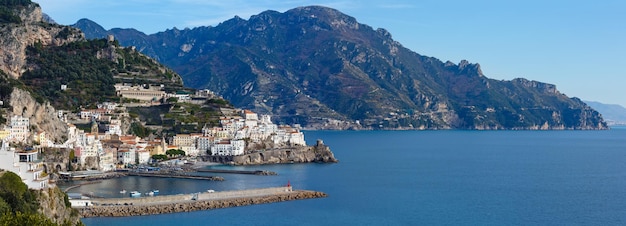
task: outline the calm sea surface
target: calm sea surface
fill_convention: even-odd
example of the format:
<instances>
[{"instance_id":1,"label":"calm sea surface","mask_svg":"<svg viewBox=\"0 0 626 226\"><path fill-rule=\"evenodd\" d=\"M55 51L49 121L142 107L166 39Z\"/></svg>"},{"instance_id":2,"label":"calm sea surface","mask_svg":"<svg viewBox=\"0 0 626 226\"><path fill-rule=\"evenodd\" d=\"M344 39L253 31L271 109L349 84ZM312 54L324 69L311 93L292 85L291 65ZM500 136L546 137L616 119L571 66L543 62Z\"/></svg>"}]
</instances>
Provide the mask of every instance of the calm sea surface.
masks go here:
<instances>
[{"instance_id":1,"label":"calm sea surface","mask_svg":"<svg viewBox=\"0 0 626 226\"><path fill-rule=\"evenodd\" d=\"M87 185L71 191L110 197L121 197L119 190L146 192L158 188L163 195L205 191L209 189L220 190L242 189L285 185L289 181L295 188L322 191L329 194L329 198L294 201L205 211L135 217L82 219L86 225L270 225L626 225L626 129L616 128L608 131L310 131L304 134L311 145L319 138L329 145L340 162L336 164L295 164L243 167L216 166L233 169L268 170L277 172L279 176L265 176L222 174L226 182L173 179L162 179L131 177L107 180L97 184Z\"/></svg>"}]
</instances>

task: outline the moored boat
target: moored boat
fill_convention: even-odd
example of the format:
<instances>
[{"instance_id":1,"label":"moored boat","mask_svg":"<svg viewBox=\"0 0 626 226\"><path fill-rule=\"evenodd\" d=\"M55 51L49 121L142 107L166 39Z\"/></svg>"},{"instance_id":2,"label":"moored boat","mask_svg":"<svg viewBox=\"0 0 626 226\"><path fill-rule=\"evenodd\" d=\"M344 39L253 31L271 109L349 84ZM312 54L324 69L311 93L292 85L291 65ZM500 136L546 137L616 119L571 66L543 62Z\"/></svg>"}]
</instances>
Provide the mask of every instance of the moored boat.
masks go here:
<instances>
[{"instance_id":1,"label":"moored boat","mask_svg":"<svg viewBox=\"0 0 626 226\"><path fill-rule=\"evenodd\" d=\"M141 193L137 191L131 191L130 193L130 197L140 197L141 195Z\"/></svg>"}]
</instances>

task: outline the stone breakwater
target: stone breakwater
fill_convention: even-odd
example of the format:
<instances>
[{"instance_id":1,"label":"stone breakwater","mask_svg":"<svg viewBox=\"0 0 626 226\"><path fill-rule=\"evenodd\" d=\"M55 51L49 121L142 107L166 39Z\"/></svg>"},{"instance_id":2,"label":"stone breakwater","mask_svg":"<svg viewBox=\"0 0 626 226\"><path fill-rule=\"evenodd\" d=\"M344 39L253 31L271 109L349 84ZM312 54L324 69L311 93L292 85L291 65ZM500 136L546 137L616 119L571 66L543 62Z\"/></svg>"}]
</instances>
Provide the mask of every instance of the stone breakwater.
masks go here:
<instances>
[{"instance_id":1,"label":"stone breakwater","mask_svg":"<svg viewBox=\"0 0 626 226\"><path fill-rule=\"evenodd\" d=\"M301 190L292 190L286 187L279 188L258 189L228 192L200 193L193 195L183 195L161 196L140 198L106 199L94 200L94 206L84 207L76 207L82 217L114 217L133 216L148 215L206 210L269 203L305 199L327 197L327 194L322 192Z\"/></svg>"}]
</instances>

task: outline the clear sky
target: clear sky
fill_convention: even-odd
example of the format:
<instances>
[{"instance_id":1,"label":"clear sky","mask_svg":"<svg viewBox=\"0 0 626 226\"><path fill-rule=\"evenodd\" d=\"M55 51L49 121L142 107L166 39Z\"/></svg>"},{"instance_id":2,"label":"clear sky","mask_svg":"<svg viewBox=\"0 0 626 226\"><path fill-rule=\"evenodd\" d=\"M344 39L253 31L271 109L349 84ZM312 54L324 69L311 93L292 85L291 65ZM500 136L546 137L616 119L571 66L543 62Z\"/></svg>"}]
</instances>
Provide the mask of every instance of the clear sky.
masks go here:
<instances>
[{"instance_id":1,"label":"clear sky","mask_svg":"<svg viewBox=\"0 0 626 226\"><path fill-rule=\"evenodd\" d=\"M281 12L300 6L321 5L337 9L374 28L386 28L395 40L417 53L456 63L463 59L480 64L485 75L490 78L508 80L520 77L555 84L558 90L571 97L626 106L626 0L536 0L514 1L490 0L383 0L318 0L289 0L285 1L263 0L50 0L33 0L41 5L44 11L60 24L70 25L82 18L91 19L106 28L134 28L147 34L151 34L175 27L180 29L201 26L214 26L237 15L245 19L269 9Z\"/></svg>"}]
</instances>

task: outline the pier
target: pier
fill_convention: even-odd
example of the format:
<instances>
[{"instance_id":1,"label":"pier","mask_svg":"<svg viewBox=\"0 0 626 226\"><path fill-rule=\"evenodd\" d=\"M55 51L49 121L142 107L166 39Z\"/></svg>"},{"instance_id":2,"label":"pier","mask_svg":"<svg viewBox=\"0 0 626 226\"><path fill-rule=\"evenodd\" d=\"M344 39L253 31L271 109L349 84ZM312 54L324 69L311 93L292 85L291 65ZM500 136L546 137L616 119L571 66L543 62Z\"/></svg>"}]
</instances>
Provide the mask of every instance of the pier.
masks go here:
<instances>
[{"instance_id":1,"label":"pier","mask_svg":"<svg viewBox=\"0 0 626 226\"><path fill-rule=\"evenodd\" d=\"M255 189L215 192L207 192L188 194L133 198L121 198L91 199L91 204L87 206L83 206L71 207L78 210L83 217L114 217L148 215L205 210L259 204L278 202L294 200L317 198L328 197L325 193L314 191L294 190L290 186L286 187L279 187Z\"/></svg>"},{"instance_id":2,"label":"pier","mask_svg":"<svg viewBox=\"0 0 626 226\"><path fill-rule=\"evenodd\" d=\"M249 171L245 170L234 170L214 169L198 169L195 171L199 172L218 173L223 173L242 174L261 175L276 175L278 174L272 171L256 170Z\"/></svg>"},{"instance_id":3,"label":"pier","mask_svg":"<svg viewBox=\"0 0 626 226\"><path fill-rule=\"evenodd\" d=\"M203 180L224 181L224 178L216 176L209 176L195 175L175 174L150 173L130 172L129 172L125 175L132 176L153 177L170 178L191 179Z\"/></svg>"}]
</instances>

